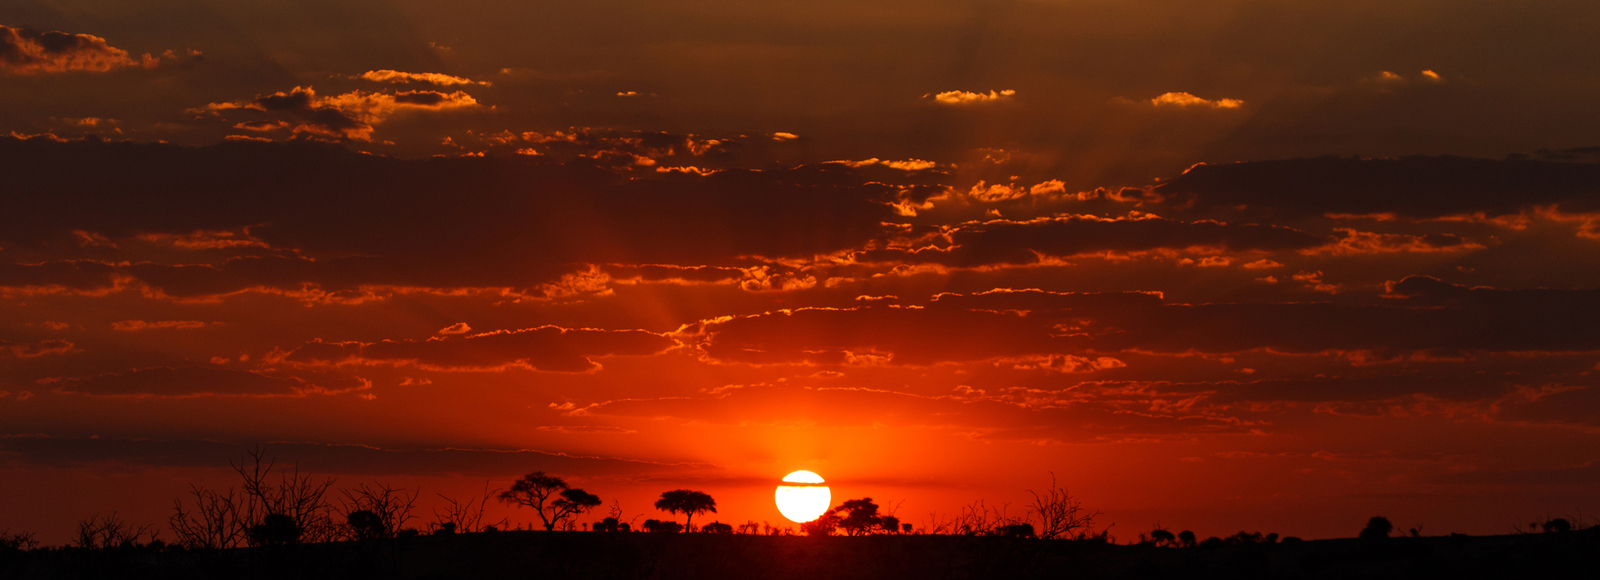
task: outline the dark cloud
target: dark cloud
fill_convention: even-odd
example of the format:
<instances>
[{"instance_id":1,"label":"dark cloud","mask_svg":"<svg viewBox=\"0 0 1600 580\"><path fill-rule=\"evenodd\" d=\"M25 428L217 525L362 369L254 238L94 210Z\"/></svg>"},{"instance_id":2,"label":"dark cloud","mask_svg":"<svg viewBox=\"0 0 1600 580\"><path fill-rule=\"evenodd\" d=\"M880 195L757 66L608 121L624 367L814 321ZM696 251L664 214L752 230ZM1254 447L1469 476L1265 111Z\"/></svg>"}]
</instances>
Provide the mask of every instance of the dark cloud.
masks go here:
<instances>
[{"instance_id":1,"label":"dark cloud","mask_svg":"<svg viewBox=\"0 0 1600 580\"><path fill-rule=\"evenodd\" d=\"M46 32L0 25L0 71L16 74L55 73L75 71L103 72L127 66L155 66L157 60L146 54L142 60L130 57L127 51L109 45L105 39L87 34L75 34L56 31Z\"/></svg>"},{"instance_id":2,"label":"dark cloud","mask_svg":"<svg viewBox=\"0 0 1600 580\"><path fill-rule=\"evenodd\" d=\"M797 423L833 427L875 425L956 427L980 431L990 438L1070 441L1113 440L1124 437L1173 435L1182 433L1239 431L1248 423L1156 391L1121 390L1097 394L1088 389L1077 391L1036 391L1018 388L986 393L966 388L945 396L926 396L883 390L851 388L821 388L764 384L732 388L713 396L615 400L599 403L575 412L584 416L616 416L646 418L671 418L683 421L722 424L764 423L790 424Z\"/></svg>"},{"instance_id":3,"label":"dark cloud","mask_svg":"<svg viewBox=\"0 0 1600 580\"><path fill-rule=\"evenodd\" d=\"M1202 212L1242 209L1249 215L1274 216L1291 219L1329 214L1392 214L1408 218L1435 218L1482 212L1490 217L1518 213L1539 206L1556 206L1567 212L1600 211L1600 165L1528 160L1492 160L1445 156L1435 157L1418 156L1386 159L1335 157L1198 165L1154 189L1171 204Z\"/></svg>"},{"instance_id":4,"label":"dark cloud","mask_svg":"<svg viewBox=\"0 0 1600 580\"><path fill-rule=\"evenodd\" d=\"M1000 220L958 226L945 234L951 244L910 250L891 249L863 252L861 258L867 260L901 260L909 262L929 262L966 267L997 264L1025 264L1037 262L1043 256L1064 256L1100 252L1131 252L1164 249L1179 250L1194 247L1218 248L1235 251L1304 249L1324 243L1321 238L1289 228L1254 224L1234 225L1211 221L1188 222L1151 217L1110 219L1090 216L1040 218L1024 222Z\"/></svg>"},{"instance_id":5,"label":"dark cloud","mask_svg":"<svg viewBox=\"0 0 1600 580\"><path fill-rule=\"evenodd\" d=\"M807 256L858 247L882 231L881 222L892 217L893 187L856 181L847 170L827 168L722 172L707 177L674 175L630 180L599 169L515 159L477 159L406 161L370 156L312 144L229 143L201 149L98 142L44 143L0 137L0 166L14 190L28 192L0 220L1 241L32 249L77 229L117 239L145 234L250 229L252 235L274 248L298 250L304 257L246 258L220 265L137 264L126 267L175 295L219 293L260 285L296 290L307 283L344 287L362 284L447 287L527 286L550 281L587 263L717 265L745 256ZM37 269L10 267L5 277L81 280L101 271L91 264L51 265L49 277Z\"/></svg>"},{"instance_id":6,"label":"dark cloud","mask_svg":"<svg viewBox=\"0 0 1600 580\"><path fill-rule=\"evenodd\" d=\"M168 397L212 396L288 396L353 387L350 383L362 384L358 379L342 378L338 381L344 385L330 385L334 389L309 383L299 377L277 377L255 372L199 367L172 368L158 367L102 375L89 378L63 380L57 391L95 396Z\"/></svg>"},{"instance_id":7,"label":"dark cloud","mask_svg":"<svg viewBox=\"0 0 1600 580\"><path fill-rule=\"evenodd\" d=\"M1502 486L1553 485L1589 485L1600 484L1600 463L1592 463L1584 466L1559 468L1512 470L1481 470L1465 471L1435 476L1431 479L1436 483L1465 485L1498 485Z\"/></svg>"},{"instance_id":8,"label":"dark cloud","mask_svg":"<svg viewBox=\"0 0 1600 580\"><path fill-rule=\"evenodd\" d=\"M413 364L433 370L489 371L516 368L555 372L584 372L600 368L591 358L607 356L656 354L676 345L670 337L640 330L621 330L567 329L551 326L512 331L500 331L464 336L435 337L420 341L386 341L375 343L339 343L311 342L288 353L281 360L301 364Z\"/></svg>"},{"instance_id":9,"label":"dark cloud","mask_svg":"<svg viewBox=\"0 0 1600 580\"><path fill-rule=\"evenodd\" d=\"M658 463L630 459L573 455L523 449L385 448L361 445L335 445L299 442L261 442L263 451L281 465L298 465L302 471L329 474L371 475L413 475L432 476L453 474L486 477L514 476L536 470L589 477L626 476L704 468L699 464ZM194 440L144 440L105 438L94 439L11 435L0 437L0 460L32 466L73 467L120 464L141 466L227 468L230 461L238 461L253 445Z\"/></svg>"}]
</instances>

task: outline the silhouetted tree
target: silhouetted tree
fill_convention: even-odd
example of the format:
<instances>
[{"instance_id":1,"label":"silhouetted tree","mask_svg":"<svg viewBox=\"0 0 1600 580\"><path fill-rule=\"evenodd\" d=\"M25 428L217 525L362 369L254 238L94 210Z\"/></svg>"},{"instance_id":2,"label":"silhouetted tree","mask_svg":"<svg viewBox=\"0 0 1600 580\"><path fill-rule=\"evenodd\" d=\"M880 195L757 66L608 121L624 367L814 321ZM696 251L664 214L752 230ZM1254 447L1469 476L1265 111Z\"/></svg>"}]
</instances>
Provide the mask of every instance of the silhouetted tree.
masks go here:
<instances>
[{"instance_id":1,"label":"silhouetted tree","mask_svg":"<svg viewBox=\"0 0 1600 580\"><path fill-rule=\"evenodd\" d=\"M1557 518L1546 521L1542 525L1543 530L1547 533L1558 533L1571 531L1572 527L1571 523L1567 520L1563 518Z\"/></svg>"},{"instance_id":2,"label":"silhouetted tree","mask_svg":"<svg viewBox=\"0 0 1600 580\"><path fill-rule=\"evenodd\" d=\"M732 534L733 530L732 526L719 522L713 522L705 525L700 529L704 533L727 534Z\"/></svg>"},{"instance_id":3,"label":"silhouetted tree","mask_svg":"<svg viewBox=\"0 0 1600 580\"><path fill-rule=\"evenodd\" d=\"M617 532L620 524L616 517L607 517L594 525L593 530L599 532Z\"/></svg>"},{"instance_id":4,"label":"silhouetted tree","mask_svg":"<svg viewBox=\"0 0 1600 580\"><path fill-rule=\"evenodd\" d=\"M0 553L26 551L35 549L39 544L36 538L36 534L32 532L12 532L8 529L4 531L0 531Z\"/></svg>"},{"instance_id":5,"label":"silhouetted tree","mask_svg":"<svg viewBox=\"0 0 1600 580\"><path fill-rule=\"evenodd\" d=\"M355 488L341 490L347 523L356 539L379 539L395 537L407 521L413 518L410 514L414 507L419 491L414 491L409 495L405 494L403 489L390 487L381 483L370 486L364 483ZM362 516L359 523L368 526L367 529L354 529L356 522L349 517L357 512L368 512L372 517Z\"/></svg>"},{"instance_id":6,"label":"silhouetted tree","mask_svg":"<svg viewBox=\"0 0 1600 580\"><path fill-rule=\"evenodd\" d=\"M1191 548L1197 546L1197 538L1193 531L1185 530L1178 534L1177 538L1182 547Z\"/></svg>"},{"instance_id":7,"label":"silhouetted tree","mask_svg":"<svg viewBox=\"0 0 1600 580\"><path fill-rule=\"evenodd\" d=\"M839 520L839 527L843 528L849 536L855 536L868 534L882 527L882 521L878 514L879 506L869 497L867 498L845 501L839 506L829 511L834 514L844 514Z\"/></svg>"},{"instance_id":8,"label":"silhouetted tree","mask_svg":"<svg viewBox=\"0 0 1600 580\"><path fill-rule=\"evenodd\" d=\"M904 534L908 534L912 533L913 529L913 525L909 523L905 523L901 525L902 527L902 531Z\"/></svg>"},{"instance_id":9,"label":"silhouetted tree","mask_svg":"<svg viewBox=\"0 0 1600 580\"><path fill-rule=\"evenodd\" d=\"M654 505L659 510L671 513L682 513L687 515L686 521L684 525L685 529L692 529L692 517L697 514L704 513L716 513L716 502L711 496L702 492L683 489L679 489L663 493Z\"/></svg>"},{"instance_id":10,"label":"silhouetted tree","mask_svg":"<svg viewBox=\"0 0 1600 580\"><path fill-rule=\"evenodd\" d=\"M1359 534L1360 539L1371 541L1381 540L1389 537L1393 529L1393 524L1385 517L1377 516L1370 519L1365 527Z\"/></svg>"},{"instance_id":11,"label":"silhouetted tree","mask_svg":"<svg viewBox=\"0 0 1600 580\"><path fill-rule=\"evenodd\" d=\"M509 490L502 492L498 496L503 502L533 508L541 520L547 531L551 531L559 524L576 514L586 512L600 505L601 501L598 497L578 489L571 488L561 477L550 476L541 471L528 474L517 480Z\"/></svg>"},{"instance_id":12,"label":"silhouetted tree","mask_svg":"<svg viewBox=\"0 0 1600 580\"><path fill-rule=\"evenodd\" d=\"M104 515L99 514L78 522L78 530L73 542L79 547L97 550L107 550L112 548L138 546L142 544L155 542L157 532L154 526L143 526L135 527L122 520L116 512Z\"/></svg>"},{"instance_id":13,"label":"silhouetted tree","mask_svg":"<svg viewBox=\"0 0 1600 580\"><path fill-rule=\"evenodd\" d=\"M1052 486L1044 493L1029 491L1035 498L1030 510L1040 519L1039 537L1045 539L1065 538L1070 539L1086 538L1092 536L1092 530L1095 518L1101 514L1097 511L1091 512L1083 507L1082 502L1072 497L1067 489L1058 487L1052 473Z\"/></svg>"},{"instance_id":14,"label":"silhouetted tree","mask_svg":"<svg viewBox=\"0 0 1600 580\"><path fill-rule=\"evenodd\" d=\"M1177 537L1171 532L1157 526L1150 534L1150 537L1157 546L1165 547L1177 545Z\"/></svg>"}]
</instances>

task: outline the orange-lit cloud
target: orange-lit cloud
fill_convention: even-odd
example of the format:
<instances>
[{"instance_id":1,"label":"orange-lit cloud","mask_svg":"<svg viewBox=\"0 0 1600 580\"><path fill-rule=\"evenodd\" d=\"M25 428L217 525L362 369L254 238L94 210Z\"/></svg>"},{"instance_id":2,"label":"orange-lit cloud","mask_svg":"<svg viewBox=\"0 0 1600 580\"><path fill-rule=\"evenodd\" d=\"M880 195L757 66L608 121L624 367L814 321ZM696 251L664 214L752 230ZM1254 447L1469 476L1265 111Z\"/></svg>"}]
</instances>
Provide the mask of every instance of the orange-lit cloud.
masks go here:
<instances>
[{"instance_id":1,"label":"orange-lit cloud","mask_svg":"<svg viewBox=\"0 0 1600 580\"><path fill-rule=\"evenodd\" d=\"M961 105L994 102L1010 98L1016 96L1016 91L1008 89L996 91L992 90L986 93L955 90L942 92L933 95L934 100L939 103L949 105Z\"/></svg>"},{"instance_id":2,"label":"orange-lit cloud","mask_svg":"<svg viewBox=\"0 0 1600 580\"><path fill-rule=\"evenodd\" d=\"M475 81L467 78L437 73L411 73L385 69L369 71L359 75L359 78L374 82L404 84L414 83L429 84L439 86L470 85L492 86L490 81Z\"/></svg>"},{"instance_id":3,"label":"orange-lit cloud","mask_svg":"<svg viewBox=\"0 0 1600 580\"><path fill-rule=\"evenodd\" d=\"M1192 107L1220 109L1236 109L1243 105L1244 101L1237 99L1226 98L1210 100L1196 96L1186 92L1169 92L1160 95L1150 100L1151 104L1157 107L1171 107L1188 108Z\"/></svg>"},{"instance_id":4,"label":"orange-lit cloud","mask_svg":"<svg viewBox=\"0 0 1600 580\"><path fill-rule=\"evenodd\" d=\"M156 66L160 60L147 54L140 58L131 57L127 51L109 45L106 39L87 34L74 34L57 31L43 32L0 25L0 70L15 74L60 73L71 71L104 72L119 68L134 66L149 68Z\"/></svg>"}]
</instances>

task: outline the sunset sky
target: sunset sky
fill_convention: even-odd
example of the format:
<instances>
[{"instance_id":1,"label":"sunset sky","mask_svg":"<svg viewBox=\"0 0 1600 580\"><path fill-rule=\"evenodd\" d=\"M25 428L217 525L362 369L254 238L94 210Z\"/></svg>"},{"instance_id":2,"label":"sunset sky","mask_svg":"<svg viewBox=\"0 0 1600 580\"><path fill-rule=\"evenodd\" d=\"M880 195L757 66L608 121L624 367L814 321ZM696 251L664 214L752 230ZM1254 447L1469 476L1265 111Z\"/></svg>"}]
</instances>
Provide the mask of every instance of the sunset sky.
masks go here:
<instances>
[{"instance_id":1,"label":"sunset sky","mask_svg":"<svg viewBox=\"0 0 1600 580\"><path fill-rule=\"evenodd\" d=\"M905 0L799 1L5 0L0 9L0 243L0 526L64 544L78 519L113 510L136 523L161 524L189 485L228 486L228 463L251 445L345 484L383 482L421 491L419 527L444 495L464 497L541 469L648 519L660 491L693 488L717 497L721 522L782 521L771 494L782 475L803 468L827 477L836 502L869 495L917 527L979 499L1023 516L1028 493L1059 481L1126 540L1156 525L1222 536L1244 529L1316 538L1354 535L1371 515L1428 533L1502 533L1538 517L1600 513L1600 49L1600 3L1576 0ZM537 520L530 512L492 508L517 524Z\"/></svg>"}]
</instances>

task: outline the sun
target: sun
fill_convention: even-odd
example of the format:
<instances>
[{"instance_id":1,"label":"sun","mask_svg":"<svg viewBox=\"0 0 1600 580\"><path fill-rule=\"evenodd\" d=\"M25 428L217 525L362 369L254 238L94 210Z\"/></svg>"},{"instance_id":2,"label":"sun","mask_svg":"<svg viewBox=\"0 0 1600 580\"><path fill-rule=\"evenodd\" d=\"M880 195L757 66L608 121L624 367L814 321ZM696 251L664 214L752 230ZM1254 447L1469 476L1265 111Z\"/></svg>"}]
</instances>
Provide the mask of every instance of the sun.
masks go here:
<instances>
[{"instance_id":1,"label":"sun","mask_svg":"<svg viewBox=\"0 0 1600 580\"><path fill-rule=\"evenodd\" d=\"M787 485L780 485L776 488L775 499L777 507L783 516L796 523L802 523L815 520L827 512L831 505L831 492L819 475L810 471L800 470L786 475L782 481Z\"/></svg>"}]
</instances>

